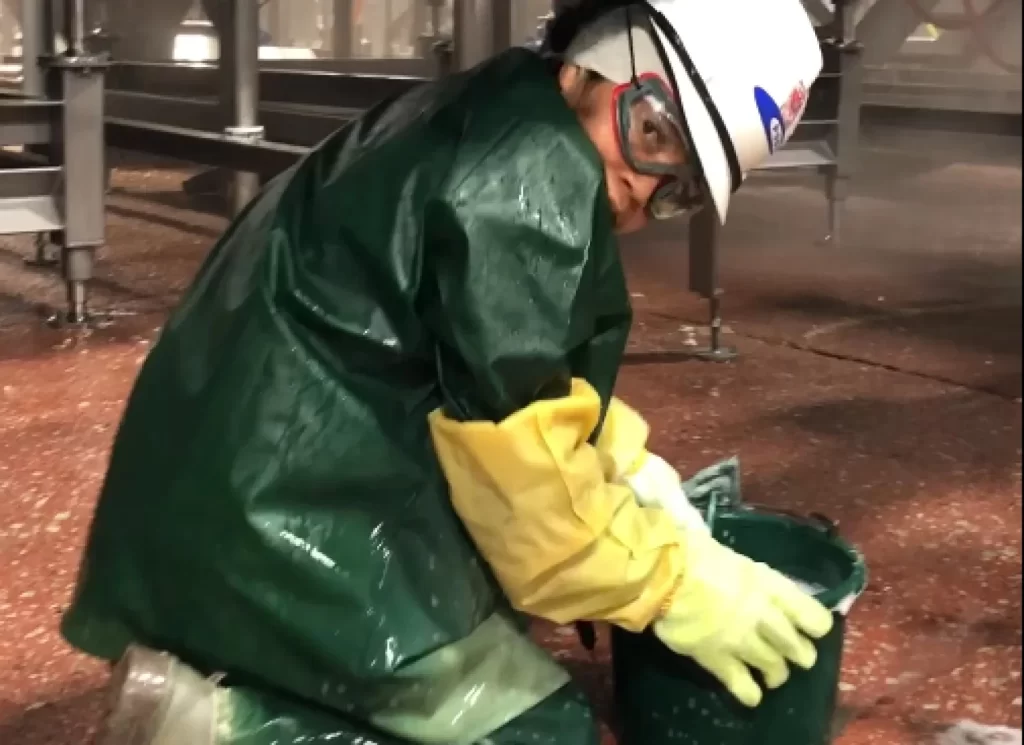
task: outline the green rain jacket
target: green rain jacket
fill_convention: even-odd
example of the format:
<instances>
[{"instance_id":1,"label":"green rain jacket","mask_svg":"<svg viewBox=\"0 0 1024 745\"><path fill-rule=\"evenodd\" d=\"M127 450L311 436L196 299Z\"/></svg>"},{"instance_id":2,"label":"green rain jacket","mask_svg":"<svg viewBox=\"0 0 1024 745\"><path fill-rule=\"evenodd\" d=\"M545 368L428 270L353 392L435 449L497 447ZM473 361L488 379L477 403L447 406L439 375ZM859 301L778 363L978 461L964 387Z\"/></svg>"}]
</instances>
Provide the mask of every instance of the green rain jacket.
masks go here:
<instances>
[{"instance_id":1,"label":"green rain jacket","mask_svg":"<svg viewBox=\"0 0 1024 745\"><path fill-rule=\"evenodd\" d=\"M564 101L546 62L532 52L517 48L467 73L423 86L378 107L334 135L267 187L217 243L141 369L116 439L72 605L62 623L69 642L92 655L115 660L133 641L174 653L198 668L261 691L255 708L264 712L266 693L422 741L453 742L490 732L566 682L539 663L524 672L528 653L500 640L512 635L506 602L454 513L428 431L427 414L440 406L458 418L500 420L543 396L567 394L571 377L583 377L609 400L625 345L631 315L599 155ZM465 694L476 676L489 686L481 701L460 706L498 709L467 729L420 737L422 721L451 710L451 700L422 700L424 684L443 699ZM537 678L533 700L489 701L495 677L514 683L517 676ZM516 652L496 666L486 659L494 642Z\"/></svg>"}]
</instances>

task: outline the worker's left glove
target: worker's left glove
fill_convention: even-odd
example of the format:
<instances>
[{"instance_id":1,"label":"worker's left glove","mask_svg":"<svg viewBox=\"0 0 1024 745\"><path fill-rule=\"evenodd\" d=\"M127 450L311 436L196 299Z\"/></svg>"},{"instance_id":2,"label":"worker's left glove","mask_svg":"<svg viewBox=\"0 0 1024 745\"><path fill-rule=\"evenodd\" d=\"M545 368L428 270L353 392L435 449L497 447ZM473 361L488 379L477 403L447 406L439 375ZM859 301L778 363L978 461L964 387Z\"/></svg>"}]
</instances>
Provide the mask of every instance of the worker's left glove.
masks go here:
<instances>
[{"instance_id":1,"label":"worker's left glove","mask_svg":"<svg viewBox=\"0 0 1024 745\"><path fill-rule=\"evenodd\" d=\"M763 691L752 674L752 669L760 671L766 688L777 689L789 679L791 665L808 670L816 664L817 651L813 642L829 633L833 625L832 613L779 572L739 554L715 540L704 531L682 531L680 536L684 557L680 570L678 590L671 598L664 614L652 628L663 643L678 654L689 656L718 679L744 706L755 707L762 701Z\"/></svg>"},{"instance_id":2,"label":"worker's left glove","mask_svg":"<svg viewBox=\"0 0 1024 745\"><path fill-rule=\"evenodd\" d=\"M677 471L662 458L645 451L634 465L621 478L621 482L633 491L639 504L644 507L656 507L669 512L676 524L682 529L709 530L702 515L692 503L687 495Z\"/></svg>"}]
</instances>

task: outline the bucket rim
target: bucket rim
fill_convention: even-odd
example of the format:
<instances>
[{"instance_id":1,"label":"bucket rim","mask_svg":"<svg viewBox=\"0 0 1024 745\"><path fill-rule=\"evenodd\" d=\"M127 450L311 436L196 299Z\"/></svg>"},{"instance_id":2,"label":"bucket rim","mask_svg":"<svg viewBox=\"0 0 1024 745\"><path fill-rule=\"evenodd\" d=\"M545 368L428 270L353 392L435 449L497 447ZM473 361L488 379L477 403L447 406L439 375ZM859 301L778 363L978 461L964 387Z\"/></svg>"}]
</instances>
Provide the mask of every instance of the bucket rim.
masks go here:
<instances>
[{"instance_id":1,"label":"bucket rim","mask_svg":"<svg viewBox=\"0 0 1024 745\"><path fill-rule=\"evenodd\" d=\"M816 513L806 515L744 502L719 510L715 516L715 524L711 526L713 531L720 519L729 522L755 519L763 524L775 524L788 530L796 529L832 547L846 557L850 564L850 574L841 582L815 595L816 599L832 611L846 616L867 587L868 579L868 570L864 556L858 549L840 535L838 523L823 515Z\"/></svg>"}]
</instances>

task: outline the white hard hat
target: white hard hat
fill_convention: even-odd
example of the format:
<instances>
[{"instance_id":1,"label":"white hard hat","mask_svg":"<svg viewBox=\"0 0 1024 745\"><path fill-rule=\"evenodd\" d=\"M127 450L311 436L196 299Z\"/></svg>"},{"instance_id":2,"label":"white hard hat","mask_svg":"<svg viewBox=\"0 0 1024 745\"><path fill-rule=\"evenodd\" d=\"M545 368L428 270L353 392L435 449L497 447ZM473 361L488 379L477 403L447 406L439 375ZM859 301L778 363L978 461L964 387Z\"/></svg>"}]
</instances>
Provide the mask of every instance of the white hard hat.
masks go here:
<instances>
[{"instance_id":1,"label":"white hard hat","mask_svg":"<svg viewBox=\"0 0 1024 745\"><path fill-rule=\"evenodd\" d=\"M724 223L732 194L750 171L761 164L788 141L805 110L809 88L822 70L822 57L814 27L800 0L650 0L608 13L579 32L564 54L564 60L591 70L621 85L644 73L668 74L675 86L688 141L697 158L704 187ZM639 10L646 15L642 24L634 22Z\"/></svg>"}]
</instances>

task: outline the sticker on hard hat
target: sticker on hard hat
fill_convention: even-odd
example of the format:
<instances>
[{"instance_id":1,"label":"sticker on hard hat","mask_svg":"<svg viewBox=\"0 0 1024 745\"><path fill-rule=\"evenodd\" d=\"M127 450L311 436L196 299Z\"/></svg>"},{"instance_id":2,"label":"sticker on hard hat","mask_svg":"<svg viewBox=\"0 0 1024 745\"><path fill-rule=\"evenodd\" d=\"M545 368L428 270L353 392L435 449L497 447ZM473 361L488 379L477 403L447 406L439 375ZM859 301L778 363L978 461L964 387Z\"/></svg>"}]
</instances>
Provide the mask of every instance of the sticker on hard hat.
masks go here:
<instances>
[{"instance_id":1,"label":"sticker on hard hat","mask_svg":"<svg viewBox=\"0 0 1024 745\"><path fill-rule=\"evenodd\" d=\"M759 87L755 87L754 91L757 108L763 125L769 148L769 152L774 154L785 142L786 129L780 108L773 98L763 89Z\"/></svg>"},{"instance_id":2,"label":"sticker on hard hat","mask_svg":"<svg viewBox=\"0 0 1024 745\"><path fill-rule=\"evenodd\" d=\"M799 119L803 114L809 94L807 87L802 83L798 83L796 88L792 92L784 104L781 109L781 116L785 131L790 134Z\"/></svg>"}]
</instances>

